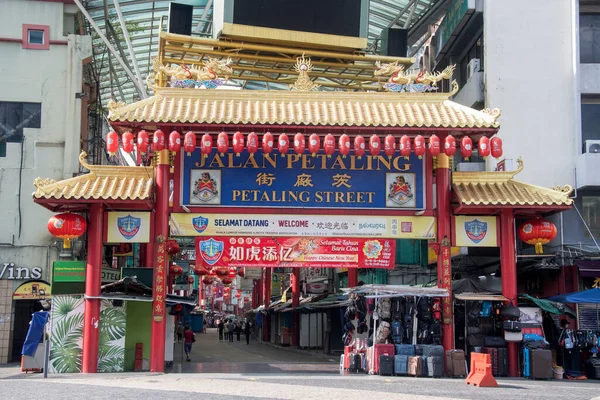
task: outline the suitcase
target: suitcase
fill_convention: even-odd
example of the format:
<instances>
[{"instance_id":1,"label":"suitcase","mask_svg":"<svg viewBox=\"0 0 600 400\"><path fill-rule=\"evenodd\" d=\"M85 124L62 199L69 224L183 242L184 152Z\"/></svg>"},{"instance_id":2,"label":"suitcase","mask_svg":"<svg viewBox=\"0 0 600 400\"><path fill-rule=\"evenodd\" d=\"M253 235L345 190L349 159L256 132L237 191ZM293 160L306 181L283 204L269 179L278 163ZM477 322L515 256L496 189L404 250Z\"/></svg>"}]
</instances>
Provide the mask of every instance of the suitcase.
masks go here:
<instances>
[{"instance_id":1,"label":"suitcase","mask_svg":"<svg viewBox=\"0 0 600 400\"><path fill-rule=\"evenodd\" d=\"M552 354L551 350L541 349L532 349L530 359L531 363L530 378L533 379L552 379L553 375L552 366Z\"/></svg>"},{"instance_id":2,"label":"suitcase","mask_svg":"<svg viewBox=\"0 0 600 400\"><path fill-rule=\"evenodd\" d=\"M373 346L368 348L367 353L368 372L371 374L379 374L379 356L383 355L387 355L392 356L395 354L395 348L393 344L376 344Z\"/></svg>"},{"instance_id":3,"label":"suitcase","mask_svg":"<svg viewBox=\"0 0 600 400\"><path fill-rule=\"evenodd\" d=\"M421 356L424 355L424 348L429 345L420 344L417 344L415 347L415 353L417 356Z\"/></svg>"},{"instance_id":4,"label":"suitcase","mask_svg":"<svg viewBox=\"0 0 600 400\"><path fill-rule=\"evenodd\" d=\"M358 372L362 371L363 367L363 359L360 353L351 353L349 359L350 357L350 365L349 370L353 372Z\"/></svg>"},{"instance_id":5,"label":"suitcase","mask_svg":"<svg viewBox=\"0 0 600 400\"><path fill-rule=\"evenodd\" d=\"M575 348L576 349L565 349L563 359L563 366L565 373L569 374L577 375L581 373L580 360L580 353L579 349Z\"/></svg>"},{"instance_id":6,"label":"suitcase","mask_svg":"<svg viewBox=\"0 0 600 400\"><path fill-rule=\"evenodd\" d=\"M399 354L401 355L396 355L394 358L394 371L395 375L407 375L408 373L408 360L409 356L407 355Z\"/></svg>"},{"instance_id":7,"label":"suitcase","mask_svg":"<svg viewBox=\"0 0 600 400\"><path fill-rule=\"evenodd\" d=\"M428 376L428 357L426 356L421 356L422 360L422 369L420 377L421 376Z\"/></svg>"},{"instance_id":8,"label":"suitcase","mask_svg":"<svg viewBox=\"0 0 600 400\"><path fill-rule=\"evenodd\" d=\"M443 346L439 345L427 345L423 350L423 355L428 357L433 356L435 356L444 357L444 350Z\"/></svg>"},{"instance_id":9,"label":"suitcase","mask_svg":"<svg viewBox=\"0 0 600 400\"><path fill-rule=\"evenodd\" d=\"M415 355L415 346L411 344L397 344L395 347L395 351L396 355L400 355L413 356Z\"/></svg>"},{"instance_id":10,"label":"suitcase","mask_svg":"<svg viewBox=\"0 0 600 400\"><path fill-rule=\"evenodd\" d=\"M528 378L529 376L530 378L531 370L531 359L530 361L531 355L531 350L528 348L524 348L523 351L523 376Z\"/></svg>"},{"instance_id":11,"label":"suitcase","mask_svg":"<svg viewBox=\"0 0 600 400\"><path fill-rule=\"evenodd\" d=\"M586 377L589 379L600 379L600 359L594 358L593 358L586 361L585 366Z\"/></svg>"},{"instance_id":12,"label":"suitcase","mask_svg":"<svg viewBox=\"0 0 600 400\"><path fill-rule=\"evenodd\" d=\"M498 351L498 376L503 377L509 376L508 375L508 353L507 348L499 348Z\"/></svg>"},{"instance_id":13,"label":"suitcase","mask_svg":"<svg viewBox=\"0 0 600 400\"><path fill-rule=\"evenodd\" d=\"M481 352L485 354L490 354L491 363L492 367L492 375L494 376L498 376L498 350L497 348L487 347L482 347Z\"/></svg>"},{"instance_id":14,"label":"suitcase","mask_svg":"<svg viewBox=\"0 0 600 400\"><path fill-rule=\"evenodd\" d=\"M435 355L427 357L427 365L428 363L427 372L427 376L437 378L443 377L444 365L444 360L442 356Z\"/></svg>"},{"instance_id":15,"label":"suitcase","mask_svg":"<svg viewBox=\"0 0 600 400\"><path fill-rule=\"evenodd\" d=\"M417 376L421 376L422 374L422 358L419 356L411 356L408 360L408 375Z\"/></svg>"},{"instance_id":16,"label":"suitcase","mask_svg":"<svg viewBox=\"0 0 600 400\"><path fill-rule=\"evenodd\" d=\"M467 375L466 362L465 355L463 350L448 350L445 354L446 363L445 361L446 370L446 374L450 377L466 377Z\"/></svg>"},{"instance_id":17,"label":"suitcase","mask_svg":"<svg viewBox=\"0 0 600 400\"><path fill-rule=\"evenodd\" d=\"M393 375L394 373L394 356L392 355L380 355L379 358L379 374L382 375Z\"/></svg>"}]
</instances>

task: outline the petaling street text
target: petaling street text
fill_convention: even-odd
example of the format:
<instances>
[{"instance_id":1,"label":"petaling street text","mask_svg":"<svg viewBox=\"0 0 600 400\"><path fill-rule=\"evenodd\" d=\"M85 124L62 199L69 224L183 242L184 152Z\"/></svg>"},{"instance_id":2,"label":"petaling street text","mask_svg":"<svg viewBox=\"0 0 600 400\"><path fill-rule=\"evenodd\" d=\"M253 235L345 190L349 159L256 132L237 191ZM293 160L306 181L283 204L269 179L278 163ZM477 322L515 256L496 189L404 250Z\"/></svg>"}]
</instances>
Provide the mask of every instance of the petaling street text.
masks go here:
<instances>
[{"instance_id":1,"label":"petaling street text","mask_svg":"<svg viewBox=\"0 0 600 400\"><path fill-rule=\"evenodd\" d=\"M317 191L313 193L307 191L299 191L273 190L269 191L257 190L232 190L232 202L265 202L284 203L288 202L317 203L349 203L372 204L376 192L349 192Z\"/></svg>"}]
</instances>

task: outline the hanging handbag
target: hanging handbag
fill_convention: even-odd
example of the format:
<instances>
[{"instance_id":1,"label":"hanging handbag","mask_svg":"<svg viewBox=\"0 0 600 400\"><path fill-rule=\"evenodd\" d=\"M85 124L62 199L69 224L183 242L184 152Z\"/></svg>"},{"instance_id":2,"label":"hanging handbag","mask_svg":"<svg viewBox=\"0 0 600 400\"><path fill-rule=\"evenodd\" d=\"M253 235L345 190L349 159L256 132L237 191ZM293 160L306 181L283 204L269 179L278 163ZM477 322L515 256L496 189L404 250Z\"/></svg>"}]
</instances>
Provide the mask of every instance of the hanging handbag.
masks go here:
<instances>
[{"instance_id":1,"label":"hanging handbag","mask_svg":"<svg viewBox=\"0 0 600 400\"><path fill-rule=\"evenodd\" d=\"M506 318L513 319L519 319L520 317L520 312L519 308L511 304L508 304L501 309L501 315Z\"/></svg>"},{"instance_id":2,"label":"hanging handbag","mask_svg":"<svg viewBox=\"0 0 600 400\"><path fill-rule=\"evenodd\" d=\"M522 326L521 322L517 321L504 321L503 324L503 328L505 331L512 332L521 332L522 330Z\"/></svg>"}]
</instances>

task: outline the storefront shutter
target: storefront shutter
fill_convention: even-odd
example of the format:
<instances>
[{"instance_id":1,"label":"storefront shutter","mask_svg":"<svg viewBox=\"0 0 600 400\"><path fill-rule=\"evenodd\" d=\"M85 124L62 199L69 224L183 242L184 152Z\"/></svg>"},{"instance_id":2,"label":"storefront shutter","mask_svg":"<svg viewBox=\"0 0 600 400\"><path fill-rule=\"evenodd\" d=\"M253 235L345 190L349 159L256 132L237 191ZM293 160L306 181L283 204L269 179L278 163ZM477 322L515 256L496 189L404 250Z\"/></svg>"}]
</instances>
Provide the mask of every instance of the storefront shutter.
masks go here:
<instances>
[{"instance_id":1,"label":"storefront shutter","mask_svg":"<svg viewBox=\"0 0 600 400\"><path fill-rule=\"evenodd\" d=\"M578 328L586 330L595 330L599 329L598 320L598 314L600 314L600 305L594 304L577 304L578 314Z\"/></svg>"}]
</instances>

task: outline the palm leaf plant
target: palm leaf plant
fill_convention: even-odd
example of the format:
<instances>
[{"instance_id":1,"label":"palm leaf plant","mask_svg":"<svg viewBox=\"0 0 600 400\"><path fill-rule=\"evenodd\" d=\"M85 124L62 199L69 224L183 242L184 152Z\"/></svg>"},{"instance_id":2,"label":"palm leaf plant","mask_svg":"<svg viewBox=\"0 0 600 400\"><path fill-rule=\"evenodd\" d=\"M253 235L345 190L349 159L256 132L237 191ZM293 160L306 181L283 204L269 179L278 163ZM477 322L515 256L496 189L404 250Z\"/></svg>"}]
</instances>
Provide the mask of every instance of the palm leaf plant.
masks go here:
<instances>
[{"instance_id":1,"label":"palm leaf plant","mask_svg":"<svg viewBox=\"0 0 600 400\"><path fill-rule=\"evenodd\" d=\"M55 327L52 333L52 344L50 354L50 360L57 373L81 372L81 351L80 342L83 332L83 313L76 313L64 317L55 323Z\"/></svg>"}]
</instances>

